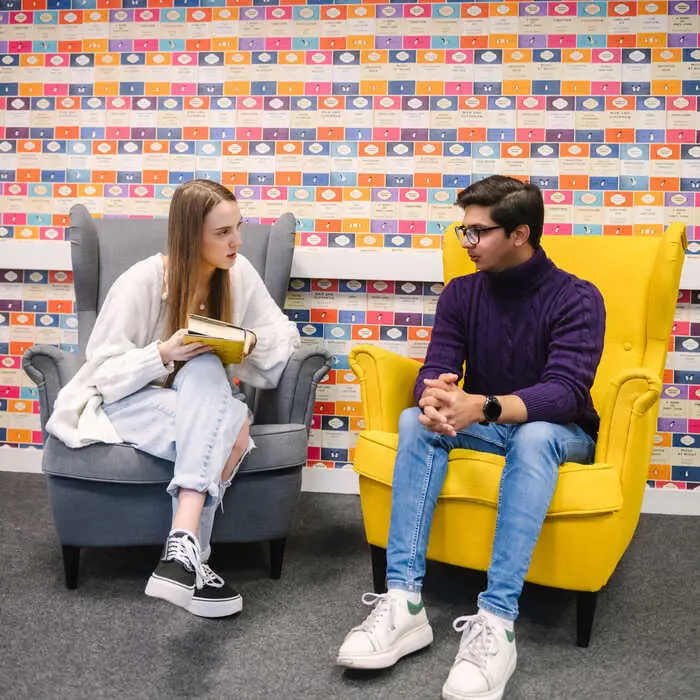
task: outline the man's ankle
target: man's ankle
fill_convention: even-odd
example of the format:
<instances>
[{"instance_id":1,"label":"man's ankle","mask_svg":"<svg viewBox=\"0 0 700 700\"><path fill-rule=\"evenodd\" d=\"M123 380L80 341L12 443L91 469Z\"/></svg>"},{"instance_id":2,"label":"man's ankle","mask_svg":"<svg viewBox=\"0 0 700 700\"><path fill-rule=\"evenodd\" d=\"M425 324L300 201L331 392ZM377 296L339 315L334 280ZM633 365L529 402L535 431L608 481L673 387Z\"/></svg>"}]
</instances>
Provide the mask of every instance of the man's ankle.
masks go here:
<instances>
[{"instance_id":1,"label":"man's ankle","mask_svg":"<svg viewBox=\"0 0 700 700\"><path fill-rule=\"evenodd\" d=\"M421 591L410 591L398 588L389 588L388 592L391 596L396 598L405 600L415 605L419 604L421 601Z\"/></svg>"},{"instance_id":2,"label":"man's ankle","mask_svg":"<svg viewBox=\"0 0 700 700\"><path fill-rule=\"evenodd\" d=\"M512 632L514 629L514 621L496 614L491 611L484 608L479 608L479 614L486 618L489 622L497 624Z\"/></svg>"}]
</instances>

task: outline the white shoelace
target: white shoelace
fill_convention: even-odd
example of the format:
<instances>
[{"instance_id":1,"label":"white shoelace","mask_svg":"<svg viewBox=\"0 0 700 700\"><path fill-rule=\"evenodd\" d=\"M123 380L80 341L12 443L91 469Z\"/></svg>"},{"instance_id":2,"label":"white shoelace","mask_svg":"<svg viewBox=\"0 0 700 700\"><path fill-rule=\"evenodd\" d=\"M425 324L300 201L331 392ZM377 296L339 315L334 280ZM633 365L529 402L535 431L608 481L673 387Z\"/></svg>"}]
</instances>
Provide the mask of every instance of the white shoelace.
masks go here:
<instances>
[{"instance_id":1,"label":"white shoelace","mask_svg":"<svg viewBox=\"0 0 700 700\"><path fill-rule=\"evenodd\" d=\"M394 607L388 593L378 594L368 592L363 595L361 600L366 605L375 607L368 617L356 629L372 633L376 627L380 624L387 615L389 616L389 624L392 629L394 628Z\"/></svg>"},{"instance_id":2,"label":"white shoelace","mask_svg":"<svg viewBox=\"0 0 700 700\"><path fill-rule=\"evenodd\" d=\"M457 658L473 663L482 669L486 667L487 657L499 653L493 626L482 616L477 614L472 616L461 616L454 620L453 625L454 630L463 634L458 653Z\"/></svg>"},{"instance_id":3,"label":"white shoelace","mask_svg":"<svg viewBox=\"0 0 700 700\"><path fill-rule=\"evenodd\" d=\"M217 574L205 563L201 563L200 568L201 577L203 582L203 586L208 586L216 588L222 588L225 582L222 577Z\"/></svg>"},{"instance_id":4,"label":"white shoelace","mask_svg":"<svg viewBox=\"0 0 700 700\"><path fill-rule=\"evenodd\" d=\"M198 589L202 587L203 581L201 571L202 566L200 562L200 551L196 544L189 536L183 535L175 535L168 538L164 560L175 560L182 564L186 569L195 573L196 585Z\"/></svg>"}]
</instances>

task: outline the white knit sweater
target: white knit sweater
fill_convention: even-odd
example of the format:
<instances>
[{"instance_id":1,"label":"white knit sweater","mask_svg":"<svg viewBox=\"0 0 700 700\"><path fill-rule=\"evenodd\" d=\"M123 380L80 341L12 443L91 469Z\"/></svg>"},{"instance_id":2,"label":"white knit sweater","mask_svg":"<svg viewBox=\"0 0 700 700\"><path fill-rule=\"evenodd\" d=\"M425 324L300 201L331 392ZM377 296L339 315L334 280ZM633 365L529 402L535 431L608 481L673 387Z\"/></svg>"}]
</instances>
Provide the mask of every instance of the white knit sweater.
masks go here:
<instances>
[{"instance_id":1,"label":"white knit sweater","mask_svg":"<svg viewBox=\"0 0 700 700\"><path fill-rule=\"evenodd\" d=\"M168 373L162 362L157 345L164 331L166 306L163 291L164 269L162 256L157 254L135 264L119 277L110 290L102 306L86 348L86 362L59 393L46 429L70 447L80 447L97 442L122 443L101 405L113 403L150 384L163 383ZM271 388L276 386L290 356L300 342L296 325L287 319L269 294L262 280L250 262L240 254L230 272L234 302L233 323L253 330L257 336L257 345L241 365L230 365L227 369L230 375L259 388Z\"/></svg>"}]
</instances>

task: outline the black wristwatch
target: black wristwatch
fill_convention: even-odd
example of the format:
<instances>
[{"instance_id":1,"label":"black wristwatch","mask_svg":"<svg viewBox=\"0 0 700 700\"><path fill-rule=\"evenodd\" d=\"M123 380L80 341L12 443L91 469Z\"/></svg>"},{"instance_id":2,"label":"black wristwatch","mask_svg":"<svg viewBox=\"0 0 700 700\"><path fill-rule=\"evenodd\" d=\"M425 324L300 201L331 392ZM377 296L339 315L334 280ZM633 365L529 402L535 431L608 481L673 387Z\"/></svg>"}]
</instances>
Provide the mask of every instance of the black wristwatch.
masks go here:
<instances>
[{"instance_id":1,"label":"black wristwatch","mask_svg":"<svg viewBox=\"0 0 700 700\"><path fill-rule=\"evenodd\" d=\"M484 425L495 422L501 417L502 407L498 399L492 395L488 395L483 405L483 411L485 420L480 423Z\"/></svg>"}]
</instances>

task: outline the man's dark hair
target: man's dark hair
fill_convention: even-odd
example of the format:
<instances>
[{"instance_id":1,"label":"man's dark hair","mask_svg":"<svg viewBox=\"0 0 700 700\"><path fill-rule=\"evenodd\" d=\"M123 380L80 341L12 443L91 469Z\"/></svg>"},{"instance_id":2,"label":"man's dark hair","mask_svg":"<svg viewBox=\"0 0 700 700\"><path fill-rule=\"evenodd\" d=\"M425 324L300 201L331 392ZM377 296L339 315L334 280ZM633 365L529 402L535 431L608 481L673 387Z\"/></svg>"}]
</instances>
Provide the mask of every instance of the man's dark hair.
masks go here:
<instances>
[{"instance_id":1,"label":"man's dark hair","mask_svg":"<svg viewBox=\"0 0 700 700\"><path fill-rule=\"evenodd\" d=\"M457 194L456 204L463 209L472 205L491 207L490 216L495 223L503 227L508 238L518 225L527 224L530 231L529 242L535 250L539 247L544 221L544 206L542 194L538 187L530 183L524 183L514 178L498 175L494 175L474 183Z\"/></svg>"}]
</instances>

